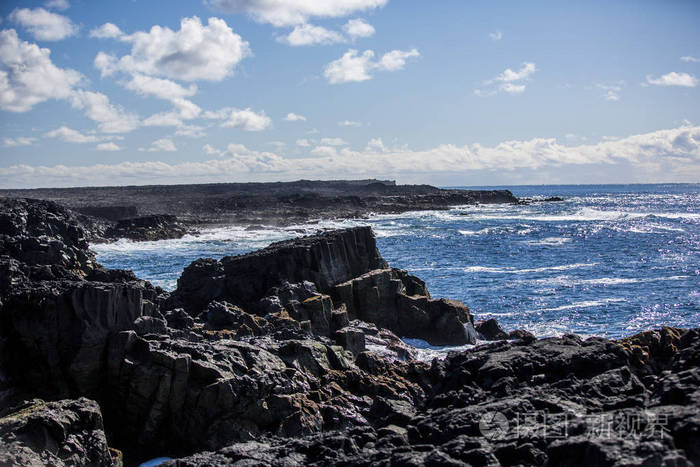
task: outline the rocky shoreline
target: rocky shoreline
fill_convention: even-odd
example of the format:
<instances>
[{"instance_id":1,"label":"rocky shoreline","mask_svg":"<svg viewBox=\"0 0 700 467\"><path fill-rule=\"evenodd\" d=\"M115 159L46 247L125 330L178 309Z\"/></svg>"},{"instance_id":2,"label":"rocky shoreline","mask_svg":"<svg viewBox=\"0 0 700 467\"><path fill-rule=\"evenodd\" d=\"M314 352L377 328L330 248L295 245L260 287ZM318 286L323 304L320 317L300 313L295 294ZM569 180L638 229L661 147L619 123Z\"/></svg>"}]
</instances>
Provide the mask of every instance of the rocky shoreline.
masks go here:
<instances>
[{"instance_id":1,"label":"rocky shoreline","mask_svg":"<svg viewBox=\"0 0 700 467\"><path fill-rule=\"evenodd\" d=\"M465 304L431 297L423 280L385 264L371 230L365 227L333 231L274 244L258 252L215 260L199 259L185 269L174 292L168 293L126 271L105 269L97 263L87 241L118 227L119 220L99 220L50 201L0 198L0 465L134 465L153 457L172 456L171 465L574 465L700 465L700 329L661 328L619 340L573 336L539 339L524 331L504 332L495 321L477 322ZM338 208L330 208L338 189L370 192L359 214L403 209L402 195L375 196L375 192L396 193L399 189L385 181L362 184L317 185L318 192L275 210L282 217L306 203L296 220L334 212L340 216L352 213L340 199ZM509 192L457 192L421 187L408 199L419 207L482 202L518 202ZM428 363L411 359L413 350L398 337L416 337L435 345L475 344L477 337L493 342ZM168 232L167 223L213 222L213 210L192 218L172 210L178 219L156 217L166 210L154 202L156 212L135 208ZM128 220L113 236L122 237L137 228L149 233L149 223L134 221L133 210L123 203ZM238 216L221 215L220 220L254 222L264 206L242 207ZM227 184L221 199L236 203ZM142 187L125 187L128 194Z\"/></svg>"},{"instance_id":2,"label":"rocky shoreline","mask_svg":"<svg viewBox=\"0 0 700 467\"><path fill-rule=\"evenodd\" d=\"M444 210L455 205L469 205L481 203L523 203L508 190L468 190L442 189L427 185L398 185L393 181L369 179L365 180L307 181L268 183L246 183L104 187L91 187L46 189L0 190L0 196L11 198L34 198L57 202L80 214L82 223L89 225L90 241L109 241L121 238L136 240L157 240L180 237L203 226L219 225L242 225L254 228L261 225L289 225L313 223L325 219L364 218L372 214L391 214L421 210Z\"/></svg>"}]
</instances>

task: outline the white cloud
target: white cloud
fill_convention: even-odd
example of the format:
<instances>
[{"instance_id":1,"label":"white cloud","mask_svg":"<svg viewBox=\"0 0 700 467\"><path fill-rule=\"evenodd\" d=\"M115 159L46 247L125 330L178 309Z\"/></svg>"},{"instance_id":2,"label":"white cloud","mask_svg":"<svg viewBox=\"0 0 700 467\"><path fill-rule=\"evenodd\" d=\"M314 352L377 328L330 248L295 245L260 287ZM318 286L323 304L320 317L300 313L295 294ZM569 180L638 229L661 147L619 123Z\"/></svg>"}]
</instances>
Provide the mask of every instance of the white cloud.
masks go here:
<instances>
[{"instance_id":1,"label":"white cloud","mask_svg":"<svg viewBox=\"0 0 700 467\"><path fill-rule=\"evenodd\" d=\"M324 70L324 75L331 84L338 84L350 82L359 82L368 80L372 78L372 74L375 70L384 71L394 71L403 69L408 58L420 56L419 52L415 49L408 51L395 50L384 54L378 61L374 60L374 51L368 49L358 56L358 50L350 49L340 58L328 64Z\"/></svg>"},{"instance_id":2,"label":"white cloud","mask_svg":"<svg viewBox=\"0 0 700 467\"><path fill-rule=\"evenodd\" d=\"M349 144L344 140L340 138L323 138L319 141L322 145L331 146L341 146Z\"/></svg>"},{"instance_id":3,"label":"white cloud","mask_svg":"<svg viewBox=\"0 0 700 467\"><path fill-rule=\"evenodd\" d=\"M499 41L502 39L503 35L501 31L494 31L496 32L489 33L489 37L494 41Z\"/></svg>"},{"instance_id":4,"label":"white cloud","mask_svg":"<svg viewBox=\"0 0 700 467\"><path fill-rule=\"evenodd\" d=\"M305 116L297 114L290 112L284 118L285 121L295 122L296 121L305 121L307 120Z\"/></svg>"},{"instance_id":5,"label":"white cloud","mask_svg":"<svg viewBox=\"0 0 700 467\"><path fill-rule=\"evenodd\" d=\"M596 88L597 87L605 91L603 98L608 101L613 102L618 102L620 99L620 92L625 85L625 81L620 81L613 84L596 84Z\"/></svg>"},{"instance_id":6,"label":"white cloud","mask_svg":"<svg viewBox=\"0 0 700 467\"><path fill-rule=\"evenodd\" d=\"M345 38L339 33L322 27L309 24L302 24L295 27L288 35L276 38L280 42L285 43L291 46L305 46L323 44L323 45L344 42Z\"/></svg>"},{"instance_id":7,"label":"white cloud","mask_svg":"<svg viewBox=\"0 0 700 467\"><path fill-rule=\"evenodd\" d=\"M70 96L73 86L81 81L82 75L75 70L57 68L52 62L49 49L41 48L34 44L19 40L16 32L12 29L0 31L0 109L16 112L24 112L29 110L35 105L49 99L64 99Z\"/></svg>"},{"instance_id":8,"label":"white cloud","mask_svg":"<svg viewBox=\"0 0 700 467\"><path fill-rule=\"evenodd\" d=\"M205 128L201 126L193 125L183 125L176 130L175 133L176 136L181 136L195 138L202 138L206 136Z\"/></svg>"},{"instance_id":9,"label":"white cloud","mask_svg":"<svg viewBox=\"0 0 700 467\"><path fill-rule=\"evenodd\" d=\"M71 22L66 16L50 12L43 8L27 9L29 8L14 9L9 16L10 20L19 24L29 31L37 40L46 41L58 41L76 35L78 31L78 27Z\"/></svg>"},{"instance_id":10,"label":"white cloud","mask_svg":"<svg viewBox=\"0 0 700 467\"><path fill-rule=\"evenodd\" d=\"M344 120L344 121L337 122L339 126L348 127L361 127L362 123L358 121Z\"/></svg>"},{"instance_id":11,"label":"white cloud","mask_svg":"<svg viewBox=\"0 0 700 467\"><path fill-rule=\"evenodd\" d=\"M78 131L67 127L63 126L54 130L47 132L44 136L52 138L58 138L66 142L79 143L90 143L97 142L101 140L101 138L95 135L85 135Z\"/></svg>"},{"instance_id":12,"label":"white cloud","mask_svg":"<svg viewBox=\"0 0 700 467\"><path fill-rule=\"evenodd\" d=\"M149 148L140 148L139 151L156 152L174 152L178 150L172 140L168 138L163 138L154 141Z\"/></svg>"},{"instance_id":13,"label":"white cloud","mask_svg":"<svg viewBox=\"0 0 700 467\"><path fill-rule=\"evenodd\" d=\"M373 138L368 141L365 151L368 152L388 152L388 148L384 144L381 138Z\"/></svg>"},{"instance_id":14,"label":"white cloud","mask_svg":"<svg viewBox=\"0 0 700 467\"><path fill-rule=\"evenodd\" d=\"M108 142L106 143L101 143L96 146L96 150L101 151L120 151L121 149L118 145L112 142Z\"/></svg>"},{"instance_id":15,"label":"white cloud","mask_svg":"<svg viewBox=\"0 0 700 467\"><path fill-rule=\"evenodd\" d=\"M371 25L363 20L363 19L350 19L343 27L343 29L348 36L353 39L360 38L365 38L373 36L375 33L375 28Z\"/></svg>"},{"instance_id":16,"label":"white cloud","mask_svg":"<svg viewBox=\"0 0 700 467\"><path fill-rule=\"evenodd\" d=\"M310 151L311 154L330 158L337 157L338 153L336 148L332 146L318 146Z\"/></svg>"},{"instance_id":17,"label":"white cloud","mask_svg":"<svg viewBox=\"0 0 700 467\"><path fill-rule=\"evenodd\" d=\"M698 79L694 76L687 73L670 72L657 78L654 78L648 74L647 79L647 83L652 85L665 86L696 87L698 83Z\"/></svg>"},{"instance_id":18,"label":"white cloud","mask_svg":"<svg viewBox=\"0 0 700 467\"><path fill-rule=\"evenodd\" d=\"M536 70L535 64L530 62L525 62L520 70L514 71L509 68L507 69L497 77L495 79L496 81L509 82L525 80L529 78Z\"/></svg>"},{"instance_id":19,"label":"white cloud","mask_svg":"<svg viewBox=\"0 0 700 467\"><path fill-rule=\"evenodd\" d=\"M49 9L64 10L70 8L70 3L66 0L50 0L46 2L45 2L44 6Z\"/></svg>"},{"instance_id":20,"label":"white cloud","mask_svg":"<svg viewBox=\"0 0 700 467\"><path fill-rule=\"evenodd\" d=\"M3 143L4 147L10 147L29 146L33 144L36 140L36 138L30 137L19 137L15 138L4 138Z\"/></svg>"},{"instance_id":21,"label":"white cloud","mask_svg":"<svg viewBox=\"0 0 700 467\"><path fill-rule=\"evenodd\" d=\"M138 116L110 103L109 99L105 94L82 90L76 90L71 96L71 103L74 108L83 110L88 118L99 123L99 130L106 133L124 133L129 132L137 128L140 124Z\"/></svg>"},{"instance_id":22,"label":"white cloud","mask_svg":"<svg viewBox=\"0 0 700 467\"><path fill-rule=\"evenodd\" d=\"M507 93L512 94L520 94L524 92L526 87L526 86L522 84L505 83L501 85L501 90L502 90Z\"/></svg>"},{"instance_id":23,"label":"white cloud","mask_svg":"<svg viewBox=\"0 0 700 467\"><path fill-rule=\"evenodd\" d=\"M129 35L121 36L119 40L132 43L131 53L119 58L101 52L96 59L95 64L104 75L118 70L129 73L139 73L186 81L206 80L211 81L220 81L233 74L236 65L244 58L251 54L248 43L232 30L223 19L210 18L205 27L197 16L190 18L182 18L179 31L174 31L167 27L154 26L147 32L140 31Z\"/></svg>"},{"instance_id":24,"label":"white cloud","mask_svg":"<svg viewBox=\"0 0 700 467\"><path fill-rule=\"evenodd\" d=\"M105 39L110 38L115 39L123 37L124 33L120 29L119 27L112 23L108 22L97 28L91 29L89 36L92 38L98 38Z\"/></svg>"},{"instance_id":25,"label":"white cloud","mask_svg":"<svg viewBox=\"0 0 700 467\"><path fill-rule=\"evenodd\" d=\"M688 63L696 63L700 62L700 58L698 58L691 56L684 56L680 58L682 59L681 60Z\"/></svg>"},{"instance_id":26,"label":"white cloud","mask_svg":"<svg viewBox=\"0 0 700 467\"><path fill-rule=\"evenodd\" d=\"M227 157L208 161L171 164L156 161L70 167L62 166L54 167L19 165L0 169L0 186L11 187L98 185L121 183L156 183L205 182L242 180L298 179L321 173L327 179L342 177L419 177L424 180L442 174L458 175L462 178L473 173L494 173L505 176L515 170L532 170L540 178L544 170L563 168L572 178L585 166L609 172L617 166L623 180L629 180L631 170L646 180L675 181L696 181L700 175L700 127L683 127L630 136L618 140L573 146L560 144L553 138L537 138L525 141L507 141L494 146L484 146L476 143L462 146L443 144L427 150L391 149L384 152L377 143L363 151L355 151L327 146L308 157L287 159L278 155L247 150L243 152L239 144L220 152Z\"/></svg>"},{"instance_id":27,"label":"white cloud","mask_svg":"<svg viewBox=\"0 0 700 467\"><path fill-rule=\"evenodd\" d=\"M488 89L475 89L474 93L479 96L485 97L494 95L501 91L505 92L512 95L524 93L526 86L523 82L529 80L531 75L537 71L535 64L530 62L524 62L520 69L515 71L509 68L494 78L484 82Z\"/></svg>"},{"instance_id":28,"label":"white cloud","mask_svg":"<svg viewBox=\"0 0 700 467\"><path fill-rule=\"evenodd\" d=\"M296 141L296 145L300 147L310 147L311 145L311 144L308 139L302 138L303 139L299 139Z\"/></svg>"},{"instance_id":29,"label":"white cloud","mask_svg":"<svg viewBox=\"0 0 700 467\"><path fill-rule=\"evenodd\" d=\"M343 17L355 12L371 10L386 5L388 0L317 0L206 0L207 4L214 9L230 13L247 12L257 21L273 24L275 26L292 26L305 23L311 18L326 18Z\"/></svg>"},{"instance_id":30,"label":"white cloud","mask_svg":"<svg viewBox=\"0 0 700 467\"><path fill-rule=\"evenodd\" d=\"M197 87L191 84L187 89L172 81L139 74L134 74L129 81L122 83L126 88L134 91L142 95L151 96L170 101L179 112L178 118L185 119L191 119L195 118L201 113L201 109L195 104L184 98L195 95L197 91Z\"/></svg>"},{"instance_id":31,"label":"white cloud","mask_svg":"<svg viewBox=\"0 0 700 467\"><path fill-rule=\"evenodd\" d=\"M174 112L160 112L152 115L143 120L142 125L146 127L182 127L184 123L181 117L178 113Z\"/></svg>"},{"instance_id":32,"label":"white cloud","mask_svg":"<svg viewBox=\"0 0 700 467\"><path fill-rule=\"evenodd\" d=\"M224 120L221 124L222 127L230 127L240 129L247 131L260 131L269 127L272 122L270 118L266 116L264 112L257 113L249 108L243 109L229 108L226 108L215 111L208 111L203 114L203 118Z\"/></svg>"},{"instance_id":33,"label":"white cloud","mask_svg":"<svg viewBox=\"0 0 700 467\"><path fill-rule=\"evenodd\" d=\"M395 50L384 54L377 65L377 68L381 70L394 71L403 69L408 58L421 56L420 55L416 48L409 51L405 51Z\"/></svg>"}]
</instances>

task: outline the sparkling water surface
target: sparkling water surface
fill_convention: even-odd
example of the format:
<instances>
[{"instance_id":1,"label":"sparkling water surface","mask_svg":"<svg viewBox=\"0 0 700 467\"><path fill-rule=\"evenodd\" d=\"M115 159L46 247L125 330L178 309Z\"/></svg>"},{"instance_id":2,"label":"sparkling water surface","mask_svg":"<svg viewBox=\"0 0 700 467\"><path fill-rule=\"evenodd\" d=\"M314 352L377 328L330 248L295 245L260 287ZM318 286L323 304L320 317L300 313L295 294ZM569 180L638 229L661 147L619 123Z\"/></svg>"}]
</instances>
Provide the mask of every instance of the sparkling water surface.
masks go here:
<instances>
[{"instance_id":1,"label":"sparkling water surface","mask_svg":"<svg viewBox=\"0 0 700 467\"><path fill-rule=\"evenodd\" d=\"M128 269L166 289L173 290L183 268L199 257L219 258L259 249L272 242L315 232L319 229L371 225L375 231L380 252L391 266L404 268L426 281L432 296L458 299L469 305L476 319L496 318L506 330L526 329L541 337L566 333L618 337L665 325L688 327L700 327L700 184L663 185L537 186L506 187L519 197L562 196L566 201L519 206L507 205L458 206L446 211L433 211L374 216L367 220L321 221L316 224L249 231L239 227L223 227L202 231L200 235L155 242L119 242L91 246L98 254L98 261L107 267Z\"/></svg>"}]
</instances>

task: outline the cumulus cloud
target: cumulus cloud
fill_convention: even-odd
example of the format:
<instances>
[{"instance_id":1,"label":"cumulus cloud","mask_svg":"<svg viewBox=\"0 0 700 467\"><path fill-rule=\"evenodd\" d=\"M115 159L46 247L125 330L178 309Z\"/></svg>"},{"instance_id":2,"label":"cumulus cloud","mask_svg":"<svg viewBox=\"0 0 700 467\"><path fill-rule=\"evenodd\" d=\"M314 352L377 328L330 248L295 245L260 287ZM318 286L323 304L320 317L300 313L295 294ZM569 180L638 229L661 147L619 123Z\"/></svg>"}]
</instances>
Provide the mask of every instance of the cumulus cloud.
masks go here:
<instances>
[{"instance_id":1,"label":"cumulus cloud","mask_svg":"<svg viewBox=\"0 0 700 467\"><path fill-rule=\"evenodd\" d=\"M120 151L121 149L118 145L112 142L108 142L106 143L101 143L96 146L96 150L101 151Z\"/></svg>"},{"instance_id":2,"label":"cumulus cloud","mask_svg":"<svg viewBox=\"0 0 700 467\"><path fill-rule=\"evenodd\" d=\"M58 41L76 35L78 31L78 27L72 23L68 17L58 14L50 12L43 8L27 9L29 8L14 9L9 16L10 20L19 24L34 36L36 40L47 41Z\"/></svg>"},{"instance_id":3,"label":"cumulus cloud","mask_svg":"<svg viewBox=\"0 0 700 467\"><path fill-rule=\"evenodd\" d=\"M206 4L217 10L231 13L246 12L252 16L256 21L269 23L275 26L292 26L305 23L312 18L332 18L343 17L356 12L372 10L386 5L388 0L344 0L322 1L296 0L206 0Z\"/></svg>"},{"instance_id":4,"label":"cumulus cloud","mask_svg":"<svg viewBox=\"0 0 700 467\"><path fill-rule=\"evenodd\" d=\"M19 137L15 138L4 138L3 143L3 147L10 147L29 146L33 144L36 140L36 138L30 137Z\"/></svg>"},{"instance_id":5,"label":"cumulus cloud","mask_svg":"<svg viewBox=\"0 0 700 467\"><path fill-rule=\"evenodd\" d=\"M140 148L139 151L156 152L174 152L178 150L172 140L168 138L163 138L154 141L148 148Z\"/></svg>"},{"instance_id":6,"label":"cumulus cloud","mask_svg":"<svg viewBox=\"0 0 700 467\"><path fill-rule=\"evenodd\" d=\"M86 135L76 130L63 126L54 130L47 132L44 136L51 138L58 138L66 142L77 143L92 143L97 142L101 140L101 138L95 135Z\"/></svg>"},{"instance_id":7,"label":"cumulus cloud","mask_svg":"<svg viewBox=\"0 0 700 467\"><path fill-rule=\"evenodd\" d=\"M344 42L345 38L339 33L322 27L309 24L296 25L293 30L286 36L277 37L277 41L293 46L326 45L335 43Z\"/></svg>"},{"instance_id":8,"label":"cumulus cloud","mask_svg":"<svg viewBox=\"0 0 700 467\"><path fill-rule=\"evenodd\" d=\"M91 38L110 39L108 38L115 39L120 38L124 36L124 34L119 27L113 24L108 22L97 28L91 30L89 35Z\"/></svg>"},{"instance_id":9,"label":"cumulus cloud","mask_svg":"<svg viewBox=\"0 0 700 467\"><path fill-rule=\"evenodd\" d=\"M344 32L352 39L361 38L365 38L373 36L375 33L375 28L371 25L362 19L358 18L349 20L343 27Z\"/></svg>"},{"instance_id":10,"label":"cumulus cloud","mask_svg":"<svg viewBox=\"0 0 700 467\"><path fill-rule=\"evenodd\" d=\"M34 105L50 99L65 99L71 95L73 87L81 81L82 75L76 71L69 69L62 69L54 65L50 57L50 50L18 39L17 32L11 29L0 31L0 109L16 112L24 112L30 110Z\"/></svg>"},{"instance_id":11,"label":"cumulus cloud","mask_svg":"<svg viewBox=\"0 0 700 467\"><path fill-rule=\"evenodd\" d=\"M285 116L284 120L287 121L293 122L298 121L305 121L307 120L305 116L297 114L290 112Z\"/></svg>"},{"instance_id":12,"label":"cumulus cloud","mask_svg":"<svg viewBox=\"0 0 700 467\"><path fill-rule=\"evenodd\" d=\"M694 76L687 73L671 72L654 79L651 75L647 75L647 83L652 85L663 86L695 87L698 83L698 79Z\"/></svg>"},{"instance_id":13,"label":"cumulus cloud","mask_svg":"<svg viewBox=\"0 0 700 467\"><path fill-rule=\"evenodd\" d=\"M84 111L85 115L90 119L98 123L99 130L105 133L124 133L129 132L137 128L140 123L138 116L110 103L109 99L105 94L82 90L76 90L71 95L71 103L73 107Z\"/></svg>"},{"instance_id":14,"label":"cumulus cloud","mask_svg":"<svg viewBox=\"0 0 700 467\"><path fill-rule=\"evenodd\" d=\"M494 41L499 41L502 39L503 35L501 31L494 31L496 32L489 33L489 37Z\"/></svg>"},{"instance_id":15,"label":"cumulus cloud","mask_svg":"<svg viewBox=\"0 0 700 467\"><path fill-rule=\"evenodd\" d=\"M461 146L445 144L426 150L394 149L382 151L378 140L364 151L322 146L312 156L288 159L275 154L252 151L242 153L240 147L222 153L223 158L200 162L186 162L175 164L160 162L128 162L112 165L38 167L19 165L0 169L0 185L7 187L28 187L42 185L97 185L142 181L147 183L204 182L261 179L295 179L321 173L327 178L355 176L359 177L410 176L417 173L423 179L438 174L468 174L483 171L505 172L520 169L542 170L563 167L571 174L578 172L572 168L586 166L597 167L601 170L619 165L657 179L672 180L697 180L700 175L700 127L683 126L678 128L630 136L616 140L575 146L568 146L558 143L555 138L537 138L525 141L507 141L491 147L475 144ZM644 172L649 166L653 172Z\"/></svg>"},{"instance_id":16,"label":"cumulus cloud","mask_svg":"<svg viewBox=\"0 0 700 467\"><path fill-rule=\"evenodd\" d=\"M228 108L224 108L216 111L207 111L202 114L203 118L222 120L221 127L228 127L250 131L260 131L269 127L272 122L270 118L266 116L264 112L257 113L249 108L244 109Z\"/></svg>"},{"instance_id":17,"label":"cumulus cloud","mask_svg":"<svg viewBox=\"0 0 700 467\"><path fill-rule=\"evenodd\" d=\"M524 62L522 67L518 70L513 70L509 68L494 78L484 82L486 89L475 89L474 93L479 96L491 96L497 94L500 90L512 95L516 94L520 94L524 92L526 88L525 82L529 80L532 74L537 71L536 64L529 62Z\"/></svg>"},{"instance_id":18,"label":"cumulus cloud","mask_svg":"<svg viewBox=\"0 0 700 467\"><path fill-rule=\"evenodd\" d=\"M123 83L126 88L134 91L142 95L151 96L170 101L179 112L178 118L183 119L191 119L195 118L200 114L201 110L198 106L185 98L195 95L197 91L196 85L191 85L186 88L170 80L143 75L137 73L131 76L130 80Z\"/></svg>"},{"instance_id":19,"label":"cumulus cloud","mask_svg":"<svg viewBox=\"0 0 700 467\"><path fill-rule=\"evenodd\" d=\"M296 145L300 147L310 147L311 145L311 144L308 139L302 138L303 139L299 139L296 141Z\"/></svg>"},{"instance_id":20,"label":"cumulus cloud","mask_svg":"<svg viewBox=\"0 0 700 467\"><path fill-rule=\"evenodd\" d=\"M223 19L209 18L206 27L197 16L189 18L182 18L179 31L174 31L167 27L153 26L148 32L140 31L129 35L117 36L121 41L132 43L131 53L118 58L101 52L95 60L95 64L103 75L108 75L118 70L129 73L138 73L186 81L206 80L211 81L220 81L233 74L236 66L241 60L251 54L248 43L232 30Z\"/></svg>"},{"instance_id":21,"label":"cumulus cloud","mask_svg":"<svg viewBox=\"0 0 700 467\"><path fill-rule=\"evenodd\" d=\"M419 52L415 49L408 51L394 50L386 53L378 60L374 60L375 54L373 50L367 50L358 56L358 50L350 49L340 58L328 64L324 70L324 75L331 84L338 84L350 82L359 82L371 79L374 71L395 71L403 69L408 58L420 56Z\"/></svg>"},{"instance_id":22,"label":"cumulus cloud","mask_svg":"<svg viewBox=\"0 0 700 467\"><path fill-rule=\"evenodd\" d=\"M70 4L68 0L50 0L44 3L46 8L60 10L66 10L66 9L70 8Z\"/></svg>"}]
</instances>

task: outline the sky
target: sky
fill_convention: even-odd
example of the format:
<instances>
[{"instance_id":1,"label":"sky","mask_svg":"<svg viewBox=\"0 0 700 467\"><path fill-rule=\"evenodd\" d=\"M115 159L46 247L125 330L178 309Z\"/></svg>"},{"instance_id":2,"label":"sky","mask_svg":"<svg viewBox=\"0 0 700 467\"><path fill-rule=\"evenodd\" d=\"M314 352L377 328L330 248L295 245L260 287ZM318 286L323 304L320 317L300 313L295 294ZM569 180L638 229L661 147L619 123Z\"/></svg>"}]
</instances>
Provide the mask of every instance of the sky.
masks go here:
<instances>
[{"instance_id":1,"label":"sky","mask_svg":"<svg viewBox=\"0 0 700 467\"><path fill-rule=\"evenodd\" d=\"M50 0L16 2L0 2L0 188L11 188L373 178L448 186L543 184L700 182L700 2L692 0L554 2L550 1L380 0Z\"/></svg>"}]
</instances>

